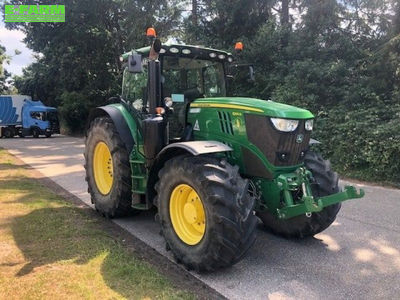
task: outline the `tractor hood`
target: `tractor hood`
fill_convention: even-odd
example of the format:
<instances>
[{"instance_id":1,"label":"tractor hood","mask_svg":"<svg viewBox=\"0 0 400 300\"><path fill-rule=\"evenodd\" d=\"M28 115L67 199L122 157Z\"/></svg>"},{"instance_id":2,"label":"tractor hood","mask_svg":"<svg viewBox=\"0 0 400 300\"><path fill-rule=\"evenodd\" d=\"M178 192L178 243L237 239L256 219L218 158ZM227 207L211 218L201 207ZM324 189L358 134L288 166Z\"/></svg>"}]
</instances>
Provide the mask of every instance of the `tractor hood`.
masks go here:
<instances>
[{"instance_id":1,"label":"tractor hood","mask_svg":"<svg viewBox=\"0 0 400 300\"><path fill-rule=\"evenodd\" d=\"M280 103L274 102L270 100L262 100L253 98L235 97L220 97L218 98L200 98L191 103L191 107L200 107L219 108L231 108L237 110L241 110L258 114L266 115L270 117L274 117L292 119L309 119L314 118L313 114L310 111L292 106Z\"/></svg>"}]
</instances>

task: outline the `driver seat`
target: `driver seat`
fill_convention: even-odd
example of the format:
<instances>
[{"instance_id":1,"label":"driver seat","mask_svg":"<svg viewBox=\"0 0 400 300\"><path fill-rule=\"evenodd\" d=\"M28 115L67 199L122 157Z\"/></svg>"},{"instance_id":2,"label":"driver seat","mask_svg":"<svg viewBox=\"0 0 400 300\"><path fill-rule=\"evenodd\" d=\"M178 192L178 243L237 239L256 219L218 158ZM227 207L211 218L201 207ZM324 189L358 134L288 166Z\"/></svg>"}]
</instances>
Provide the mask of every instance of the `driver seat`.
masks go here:
<instances>
[{"instance_id":1,"label":"driver seat","mask_svg":"<svg viewBox=\"0 0 400 300\"><path fill-rule=\"evenodd\" d=\"M184 103L174 103L173 107L175 111L169 119L170 125L170 135L173 141L184 141L188 139L187 135L191 135L187 131L186 125L187 123L187 112L189 108L191 103L196 99L204 97L197 88L193 88L184 92Z\"/></svg>"}]
</instances>

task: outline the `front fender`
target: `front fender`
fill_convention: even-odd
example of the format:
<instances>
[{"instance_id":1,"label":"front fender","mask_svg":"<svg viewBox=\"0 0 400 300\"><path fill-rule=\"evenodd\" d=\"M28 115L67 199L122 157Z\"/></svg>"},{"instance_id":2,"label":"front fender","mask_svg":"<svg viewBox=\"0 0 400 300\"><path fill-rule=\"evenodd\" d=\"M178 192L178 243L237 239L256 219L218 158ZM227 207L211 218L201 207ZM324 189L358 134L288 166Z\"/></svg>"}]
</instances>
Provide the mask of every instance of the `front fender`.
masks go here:
<instances>
[{"instance_id":1,"label":"front fender","mask_svg":"<svg viewBox=\"0 0 400 300\"><path fill-rule=\"evenodd\" d=\"M218 153L223 152L232 151L232 148L220 142L216 141L190 141L188 142L179 142L170 144L162 149L158 155L151 169L148 177L147 190L147 199L148 203L152 203L155 197L156 193L154 187L159 178L158 177L158 173L163 167L166 161L180 155L190 155L197 156L203 154ZM157 205L156 203L153 204Z\"/></svg>"},{"instance_id":2,"label":"front fender","mask_svg":"<svg viewBox=\"0 0 400 300\"><path fill-rule=\"evenodd\" d=\"M183 142L173 143L169 145L162 149L162 150L158 155L159 157L163 156L167 152L178 148L181 150L185 150L185 152L188 152L195 156L203 154L215 153L222 152L232 151L232 148L220 142L216 141L189 141L187 142Z\"/></svg>"}]
</instances>

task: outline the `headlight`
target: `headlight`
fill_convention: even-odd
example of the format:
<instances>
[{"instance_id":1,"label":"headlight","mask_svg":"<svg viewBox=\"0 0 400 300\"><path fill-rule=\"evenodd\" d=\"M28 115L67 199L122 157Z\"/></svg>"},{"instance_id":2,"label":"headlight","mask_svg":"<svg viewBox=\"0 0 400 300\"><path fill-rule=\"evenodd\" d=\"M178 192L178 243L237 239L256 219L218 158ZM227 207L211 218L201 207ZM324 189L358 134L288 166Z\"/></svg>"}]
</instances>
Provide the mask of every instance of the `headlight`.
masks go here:
<instances>
[{"instance_id":1,"label":"headlight","mask_svg":"<svg viewBox=\"0 0 400 300\"><path fill-rule=\"evenodd\" d=\"M313 129L313 121L315 120L311 119L310 120L306 120L305 125L305 129L308 131L312 131Z\"/></svg>"},{"instance_id":2,"label":"headlight","mask_svg":"<svg viewBox=\"0 0 400 300\"><path fill-rule=\"evenodd\" d=\"M277 118L271 118L271 120L275 128L280 131L287 132L292 132L296 130L298 126L299 122L298 120L294 120Z\"/></svg>"}]
</instances>

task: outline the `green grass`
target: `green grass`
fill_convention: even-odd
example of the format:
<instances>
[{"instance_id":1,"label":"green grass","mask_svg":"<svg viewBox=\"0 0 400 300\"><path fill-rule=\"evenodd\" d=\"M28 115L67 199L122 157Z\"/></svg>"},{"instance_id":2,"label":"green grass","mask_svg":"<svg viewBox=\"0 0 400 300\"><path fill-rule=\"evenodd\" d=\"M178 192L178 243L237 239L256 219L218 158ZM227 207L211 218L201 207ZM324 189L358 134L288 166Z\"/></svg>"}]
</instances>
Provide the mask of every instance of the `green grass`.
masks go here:
<instances>
[{"instance_id":1,"label":"green grass","mask_svg":"<svg viewBox=\"0 0 400 300\"><path fill-rule=\"evenodd\" d=\"M0 294L2 299L82 299L118 299L122 298L139 299L190 299L194 296L176 288L149 264L135 257L118 241L107 235L101 219L93 218L84 211L65 201L43 186L36 180L29 177L30 171L20 164L7 152L0 149Z\"/></svg>"}]
</instances>

